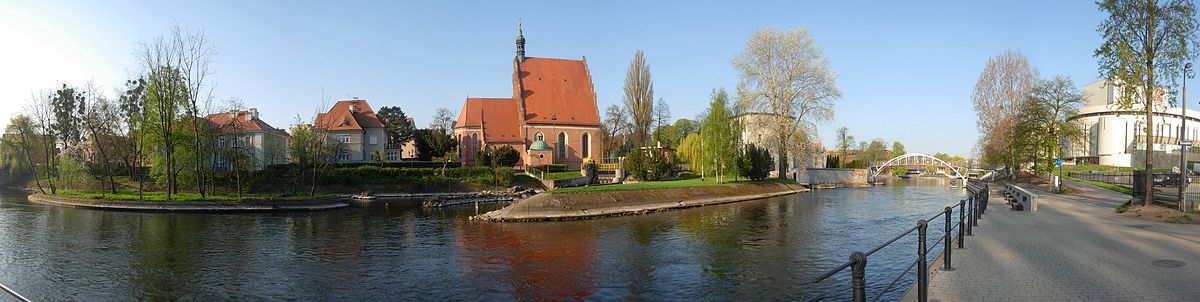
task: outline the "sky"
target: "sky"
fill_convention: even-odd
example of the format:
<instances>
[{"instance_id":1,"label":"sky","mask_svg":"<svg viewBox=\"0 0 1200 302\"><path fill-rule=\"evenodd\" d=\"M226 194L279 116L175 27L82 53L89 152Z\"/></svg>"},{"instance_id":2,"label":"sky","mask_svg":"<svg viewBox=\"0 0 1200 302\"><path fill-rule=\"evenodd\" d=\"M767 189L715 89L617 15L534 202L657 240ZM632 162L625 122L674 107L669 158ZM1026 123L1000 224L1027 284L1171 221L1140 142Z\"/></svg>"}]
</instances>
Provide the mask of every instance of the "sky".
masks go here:
<instances>
[{"instance_id":1,"label":"sky","mask_svg":"<svg viewBox=\"0 0 1200 302\"><path fill-rule=\"evenodd\" d=\"M326 110L324 99L364 98L375 108L397 105L424 127L439 106L458 112L465 97L511 97L511 65L518 22L523 24L528 57L587 58L601 111L610 104L620 104L625 73L636 50L644 51L654 81L655 96L668 102L673 118L693 118L705 108L713 89L735 90L740 77L731 62L754 31L769 27L784 30L805 27L829 60L843 96L836 104L834 120L819 125L819 138L826 147L834 146L836 128L846 127L857 140L901 141L909 152L944 153L970 157L978 135L970 94L988 59L1010 49L1024 53L1042 76L1067 75L1080 87L1100 78L1093 52L1101 40L1096 28L1105 17L1092 1L668 1L421 1L92 1L0 0L0 128L29 102L32 94L51 90L65 83L78 86L91 82L113 97L126 79L137 77L139 65L134 54L141 43L169 33L175 25L205 34L216 50L211 90L215 109L233 98L259 110L262 120L281 129Z\"/></svg>"}]
</instances>

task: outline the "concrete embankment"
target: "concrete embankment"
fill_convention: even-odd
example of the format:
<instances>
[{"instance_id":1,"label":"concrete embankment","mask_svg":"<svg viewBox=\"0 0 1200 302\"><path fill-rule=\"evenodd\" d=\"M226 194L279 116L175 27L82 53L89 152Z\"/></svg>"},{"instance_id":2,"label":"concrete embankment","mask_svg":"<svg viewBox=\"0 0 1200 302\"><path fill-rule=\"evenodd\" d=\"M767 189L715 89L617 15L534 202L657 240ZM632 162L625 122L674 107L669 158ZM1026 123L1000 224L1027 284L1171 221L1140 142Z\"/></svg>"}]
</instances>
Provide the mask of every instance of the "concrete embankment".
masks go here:
<instances>
[{"instance_id":1,"label":"concrete embankment","mask_svg":"<svg viewBox=\"0 0 1200 302\"><path fill-rule=\"evenodd\" d=\"M804 187L794 183L780 182L760 182L736 184L725 186L598 192L572 193L543 193L517 202L505 208L471 217L475 220L494 221L548 221L595 218L635 214L752 200L799 193L809 191Z\"/></svg>"},{"instance_id":2,"label":"concrete embankment","mask_svg":"<svg viewBox=\"0 0 1200 302\"><path fill-rule=\"evenodd\" d=\"M243 202L229 201L199 201L177 202L131 201L77 198L39 194L34 194L27 197L31 202L55 205L91 208L119 210L154 211L177 212L212 212L221 211L225 212L248 211L293 211L334 209L349 206L345 200L339 199L304 200L286 201L247 201Z\"/></svg>"}]
</instances>

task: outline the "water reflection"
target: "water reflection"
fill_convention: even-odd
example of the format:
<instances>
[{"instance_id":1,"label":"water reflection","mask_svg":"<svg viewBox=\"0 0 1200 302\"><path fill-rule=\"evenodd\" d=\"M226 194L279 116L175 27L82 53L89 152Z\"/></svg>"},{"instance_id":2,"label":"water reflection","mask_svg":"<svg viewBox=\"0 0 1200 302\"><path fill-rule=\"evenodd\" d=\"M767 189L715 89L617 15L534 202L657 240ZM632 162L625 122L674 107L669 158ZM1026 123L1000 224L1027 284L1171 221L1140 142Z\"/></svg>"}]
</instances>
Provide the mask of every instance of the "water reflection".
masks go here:
<instances>
[{"instance_id":1,"label":"water reflection","mask_svg":"<svg viewBox=\"0 0 1200 302\"><path fill-rule=\"evenodd\" d=\"M475 208L426 209L414 201L399 200L357 203L344 210L264 214L175 214L99 211L32 204L13 192L0 194L0 281L39 301L182 300L743 300L797 300L846 286L848 276L839 276L824 284L803 284L846 259L846 254L878 244L958 199L963 193L936 179L908 179L888 187L828 190L778 198L669 212L595 220L546 223L483 223L466 220ZM870 279L890 279L910 261L915 242L907 240L871 259ZM887 298L897 299L910 280Z\"/></svg>"}]
</instances>

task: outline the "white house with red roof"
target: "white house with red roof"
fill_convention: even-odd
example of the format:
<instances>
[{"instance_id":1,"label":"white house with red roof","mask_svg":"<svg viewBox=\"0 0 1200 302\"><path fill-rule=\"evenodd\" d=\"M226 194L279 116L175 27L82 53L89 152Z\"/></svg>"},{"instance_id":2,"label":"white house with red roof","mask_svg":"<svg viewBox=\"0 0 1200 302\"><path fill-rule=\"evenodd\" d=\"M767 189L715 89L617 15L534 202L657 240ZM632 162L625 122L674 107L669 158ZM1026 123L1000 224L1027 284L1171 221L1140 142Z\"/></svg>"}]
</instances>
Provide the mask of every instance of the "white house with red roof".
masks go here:
<instances>
[{"instance_id":1,"label":"white house with red roof","mask_svg":"<svg viewBox=\"0 0 1200 302\"><path fill-rule=\"evenodd\" d=\"M475 152L489 147L510 146L521 152L521 165L564 164L572 168L578 167L584 158L599 156L601 147L597 143L601 134L600 121L593 84L586 60L525 57L525 39L520 29L516 40L517 52L513 62L513 92L510 98L466 98L454 128L454 134L459 143L459 155L464 164L473 165Z\"/></svg>"},{"instance_id":2,"label":"white house with red roof","mask_svg":"<svg viewBox=\"0 0 1200 302\"><path fill-rule=\"evenodd\" d=\"M229 150L239 150L252 158L253 168L247 170L260 170L269 165L282 164L288 163L288 146L290 142L290 135L286 132L270 125L259 119L259 113L255 107L248 110L233 110L226 112L211 114L206 117L210 131L214 135L215 153L213 157L213 165L215 170L223 172L231 171L234 167L229 159L220 155Z\"/></svg>"},{"instance_id":3,"label":"white house with red roof","mask_svg":"<svg viewBox=\"0 0 1200 302\"><path fill-rule=\"evenodd\" d=\"M370 162L374 160L376 155L380 155L384 161L394 161L399 160L400 148L389 148L387 136L384 125L380 119L365 100L356 98L339 101L327 112L317 114L315 128L326 133L329 139L341 143L343 152L336 157L337 162L347 163L364 162Z\"/></svg>"}]
</instances>

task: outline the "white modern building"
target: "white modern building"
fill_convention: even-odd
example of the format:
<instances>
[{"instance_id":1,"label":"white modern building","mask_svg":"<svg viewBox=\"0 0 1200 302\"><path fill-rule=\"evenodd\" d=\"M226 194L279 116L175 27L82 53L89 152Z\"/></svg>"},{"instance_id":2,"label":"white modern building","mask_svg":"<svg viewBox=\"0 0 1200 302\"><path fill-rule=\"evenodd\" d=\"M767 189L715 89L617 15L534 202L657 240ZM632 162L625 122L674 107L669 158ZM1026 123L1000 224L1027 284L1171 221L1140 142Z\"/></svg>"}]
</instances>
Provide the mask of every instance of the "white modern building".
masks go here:
<instances>
[{"instance_id":1,"label":"white modern building","mask_svg":"<svg viewBox=\"0 0 1200 302\"><path fill-rule=\"evenodd\" d=\"M1073 144L1067 141L1065 158L1077 164L1097 164L1124 167L1140 167L1144 161L1144 153L1147 141L1144 128L1145 122L1145 113L1140 106L1123 110L1118 108L1121 89L1102 80L1087 85L1083 87L1084 104L1075 116L1068 119L1079 123L1084 127L1085 137L1083 142ZM1155 133L1149 141L1154 144L1155 156L1155 168L1171 168L1179 166L1180 139L1197 140L1200 136L1200 112L1189 109L1186 114L1187 122L1186 129L1181 129L1182 115L1182 108L1168 108L1169 102L1165 101L1166 93L1160 93L1156 103L1153 121ZM1196 162L1200 162L1200 152L1195 148L1191 148L1188 156L1189 168L1196 169ZM1200 104L1192 104L1199 108Z\"/></svg>"}]
</instances>

